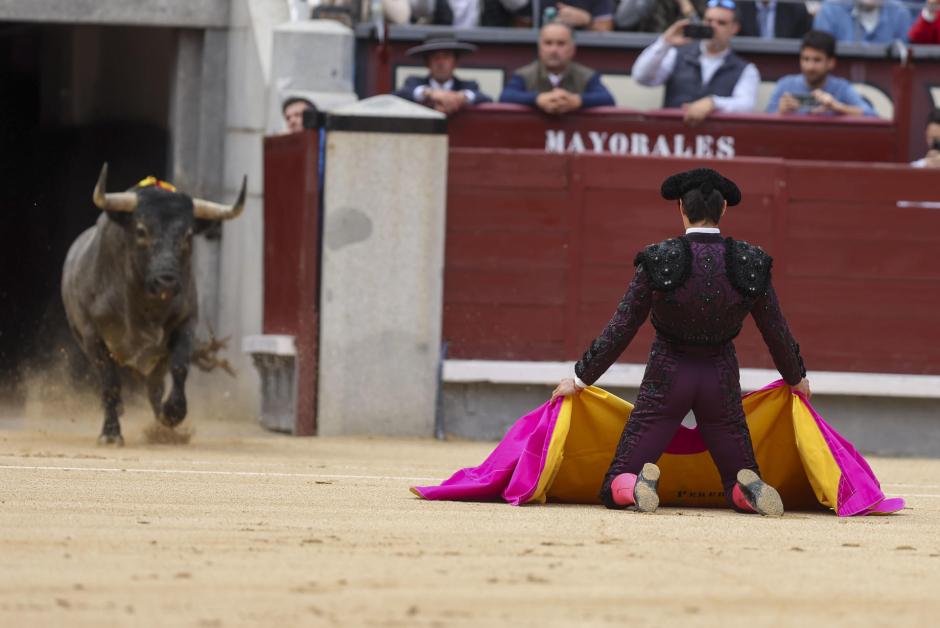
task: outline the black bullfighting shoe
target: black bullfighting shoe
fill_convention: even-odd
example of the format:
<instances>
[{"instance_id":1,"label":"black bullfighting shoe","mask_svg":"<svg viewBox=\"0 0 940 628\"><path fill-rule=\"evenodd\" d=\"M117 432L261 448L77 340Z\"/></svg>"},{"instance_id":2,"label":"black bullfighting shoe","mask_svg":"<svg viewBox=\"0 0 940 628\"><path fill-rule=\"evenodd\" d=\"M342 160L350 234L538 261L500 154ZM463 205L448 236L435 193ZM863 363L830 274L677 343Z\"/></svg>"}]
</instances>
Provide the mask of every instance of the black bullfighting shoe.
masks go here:
<instances>
[{"instance_id":1,"label":"black bullfighting shoe","mask_svg":"<svg viewBox=\"0 0 940 628\"><path fill-rule=\"evenodd\" d=\"M783 516L784 512L782 500L777 490L762 480L755 471L748 469L742 469L737 474L737 481L733 489L732 500L737 508L743 512L751 512L766 516Z\"/></svg>"},{"instance_id":2,"label":"black bullfighting shoe","mask_svg":"<svg viewBox=\"0 0 940 628\"><path fill-rule=\"evenodd\" d=\"M653 463L645 463L639 475L628 473L621 474L615 477L611 484L611 494L613 502L619 506L623 507L634 505L637 511L653 513L658 508L659 498L657 490L661 472L659 468Z\"/></svg>"}]
</instances>

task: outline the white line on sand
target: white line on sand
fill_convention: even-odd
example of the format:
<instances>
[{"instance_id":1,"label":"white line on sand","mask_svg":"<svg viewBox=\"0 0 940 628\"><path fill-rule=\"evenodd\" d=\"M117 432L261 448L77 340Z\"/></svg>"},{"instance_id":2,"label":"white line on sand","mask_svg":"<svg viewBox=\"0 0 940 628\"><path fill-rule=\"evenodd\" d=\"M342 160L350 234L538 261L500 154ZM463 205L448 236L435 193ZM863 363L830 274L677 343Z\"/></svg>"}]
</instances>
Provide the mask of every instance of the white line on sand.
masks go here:
<instances>
[{"instance_id":1,"label":"white line on sand","mask_svg":"<svg viewBox=\"0 0 940 628\"><path fill-rule=\"evenodd\" d=\"M0 465L0 470L38 470L61 471L98 472L117 472L155 474L181 474L235 476L250 477L288 477L314 479L334 479L367 480L440 483L441 478L367 475L327 474L239 471L135 468L84 467L64 466L15 465ZM901 496L910 497L940 498L940 494L915 494L909 493ZM904 484L885 484L884 486L900 486L924 488L932 487L934 485Z\"/></svg>"},{"instance_id":2,"label":"white line on sand","mask_svg":"<svg viewBox=\"0 0 940 628\"><path fill-rule=\"evenodd\" d=\"M164 474L182 474L236 476L265 477L288 477L318 479L340 479L365 480L440 482L441 478L389 476L297 473L210 470L132 468L84 467L61 466L0 465L0 470L38 470L92 472L114 472Z\"/></svg>"}]
</instances>

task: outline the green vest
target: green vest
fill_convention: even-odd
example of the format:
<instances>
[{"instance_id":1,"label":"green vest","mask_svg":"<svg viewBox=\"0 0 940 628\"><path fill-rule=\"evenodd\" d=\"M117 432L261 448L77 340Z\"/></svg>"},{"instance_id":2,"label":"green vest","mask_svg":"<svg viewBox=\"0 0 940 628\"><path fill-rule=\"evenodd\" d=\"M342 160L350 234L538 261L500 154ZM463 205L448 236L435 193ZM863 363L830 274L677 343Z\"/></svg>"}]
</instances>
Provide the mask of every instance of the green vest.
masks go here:
<instances>
[{"instance_id":1,"label":"green vest","mask_svg":"<svg viewBox=\"0 0 940 628\"><path fill-rule=\"evenodd\" d=\"M549 79L548 74L540 62L537 60L519 69L516 73L524 79L526 90L541 93L551 91L554 87ZM583 93L587 84L595 73L592 69L580 64L572 62L562 75L562 79L558 86L568 91L579 95Z\"/></svg>"}]
</instances>

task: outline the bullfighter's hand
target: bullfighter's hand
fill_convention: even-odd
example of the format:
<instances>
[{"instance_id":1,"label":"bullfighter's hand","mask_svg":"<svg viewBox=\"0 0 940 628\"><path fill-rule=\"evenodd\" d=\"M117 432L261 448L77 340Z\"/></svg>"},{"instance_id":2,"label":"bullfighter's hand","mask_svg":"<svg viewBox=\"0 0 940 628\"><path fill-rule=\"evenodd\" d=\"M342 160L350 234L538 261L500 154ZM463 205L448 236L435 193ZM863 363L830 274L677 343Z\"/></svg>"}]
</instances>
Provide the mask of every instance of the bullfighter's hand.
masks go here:
<instances>
[{"instance_id":1,"label":"bullfighter's hand","mask_svg":"<svg viewBox=\"0 0 940 628\"><path fill-rule=\"evenodd\" d=\"M684 121L690 126L696 126L706 119L715 109L715 105L713 100L709 95L691 103L683 105L684 112Z\"/></svg>"},{"instance_id":2,"label":"bullfighter's hand","mask_svg":"<svg viewBox=\"0 0 940 628\"><path fill-rule=\"evenodd\" d=\"M788 92L785 92L781 97L778 104L778 113L787 114L795 112L799 109L800 105L799 101Z\"/></svg>"},{"instance_id":3,"label":"bullfighter's hand","mask_svg":"<svg viewBox=\"0 0 940 628\"><path fill-rule=\"evenodd\" d=\"M592 17L589 11L575 7L557 1L556 6L558 10L557 20L573 28L579 28L586 27L591 24Z\"/></svg>"},{"instance_id":4,"label":"bullfighter's hand","mask_svg":"<svg viewBox=\"0 0 940 628\"><path fill-rule=\"evenodd\" d=\"M798 384L790 387L792 392L800 392L808 401L811 397L811 391L809 381L804 376Z\"/></svg>"},{"instance_id":5,"label":"bullfighter's hand","mask_svg":"<svg viewBox=\"0 0 940 628\"><path fill-rule=\"evenodd\" d=\"M683 30L686 25L690 24L691 20L687 19L680 19L665 30L662 36L665 42L671 46L676 47L682 46L691 42L691 39L683 35Z\"/></svg>"},{"instance_id":6,"label":"bullfighter's hand","mask_svg":"<svg viewBox=\"0 0 940 628\"><path fill-rule=\"evenodd\" d=\"M582 388L578 387L574 379L572 378L564 378L560 382L553 391L551 399L553 401L559 397L569 396L581 392Z\"/></svg>"}]
</instances>

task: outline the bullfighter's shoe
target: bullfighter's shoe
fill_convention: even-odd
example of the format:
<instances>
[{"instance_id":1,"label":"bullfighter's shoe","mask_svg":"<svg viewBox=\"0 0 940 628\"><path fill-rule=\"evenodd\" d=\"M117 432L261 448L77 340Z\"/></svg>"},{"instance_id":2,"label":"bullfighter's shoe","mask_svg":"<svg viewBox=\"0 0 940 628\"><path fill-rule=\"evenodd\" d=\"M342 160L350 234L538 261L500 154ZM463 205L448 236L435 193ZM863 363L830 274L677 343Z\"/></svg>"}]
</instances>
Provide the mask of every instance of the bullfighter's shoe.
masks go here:
<instances>
[{"instance_id":1,"label":"bullfighter's shoe","mask_svg":"<svg viewBox=\"0 0 940 628\"><path fill-rule=\"evenodd\" d=\"M766 516L783 516L784 512L782 500L777 490L762 480L755 471L748 469L741 469L737 475L737 480L732 493L732 500L737 509L742 512L756 513Z\"/></svg>"},{"instance_id":2,"label":"bullfighter's shoe","mask_svg":"<svg viewBox=\"0 0 940 628\"><path fill-rule=\"evenodd\" d=\"M659 504L659 497L657 491L661 470L653 463L645 463L639 475L628 473L621 474L614 478L611 484L611 494L613 502L622 507L634 505L639 512L655 512Z\"/></svg>"}]
</instances>

